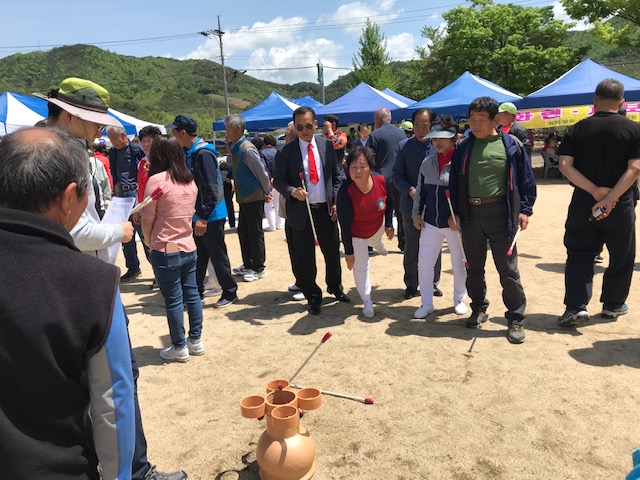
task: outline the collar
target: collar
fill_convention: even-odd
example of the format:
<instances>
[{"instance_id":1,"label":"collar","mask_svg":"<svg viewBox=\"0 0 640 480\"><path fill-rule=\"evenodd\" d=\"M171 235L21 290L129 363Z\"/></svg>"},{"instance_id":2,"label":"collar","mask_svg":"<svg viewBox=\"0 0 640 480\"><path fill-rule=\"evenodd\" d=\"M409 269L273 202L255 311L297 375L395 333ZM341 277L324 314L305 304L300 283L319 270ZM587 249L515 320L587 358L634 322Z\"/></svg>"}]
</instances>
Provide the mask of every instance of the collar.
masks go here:
<instances>
[{"instance_id":1,"label":"collar","mask_svg":"<svg viewBox=\"0 0 640 480\"><path fill-rule=\"evenodd\" d=\"M64 245L73 250L80 251L75 245L71 236L61 225L41 215L24 211L6 208L0 208L0 228L4 230L30 236L49 237L55 241Z\"/></svg>"},{"instance_id":2,"label":"collar","mask_svg":"<svg viewBox=\"0 0 640 480\"><path fill-rule=\"evenodd\" d=\"M206 143L206 142L199 137L198 136L191 146L187 151L187 156L190 156L193 152L197 150L201 144Z\"/></svg>"},{"instance_id":3,"label":"collar","mask_svg":"<svg viewBox=\"0 0 640 480\"><path fill-rule=\"evenodd\" d=\"M247 139L244 135L236 142L229 142L229 146L232 151L234 150L240 145L244 142L248 140Z\"/></svg>"},{"instance_id":4,"label":"collar","mask_svg":"<svg viewBox=\"0 0 640 480\"><path fill-rule=\"evenodd\" d=\"M318 150L318 148L315 139L315 134L312 138L311 142L308 142L300 138L299 139L300 145L304 148L302 149L306 150L308 149L307 145L310 144L317 150Z\"/></svg>"}]
</instances>

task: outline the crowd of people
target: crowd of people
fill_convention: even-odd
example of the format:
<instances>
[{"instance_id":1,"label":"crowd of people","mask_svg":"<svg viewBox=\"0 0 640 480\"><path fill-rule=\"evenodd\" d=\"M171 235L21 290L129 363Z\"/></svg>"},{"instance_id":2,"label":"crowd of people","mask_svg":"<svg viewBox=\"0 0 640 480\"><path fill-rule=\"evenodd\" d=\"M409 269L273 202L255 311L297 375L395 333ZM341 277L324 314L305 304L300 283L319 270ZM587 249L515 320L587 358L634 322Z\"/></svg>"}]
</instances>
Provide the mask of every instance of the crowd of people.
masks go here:
<instances>
[{"instance_id":1,"label":"crowd of people","mask_svg":"<svg viewBox=\"0 0 640 480\"><path fill-rule=\"evenodd\" d=\"M139 132L139 143L131 142L117 120L107 114L110 94L97 83L71 77L46 95L50 110L45 128L30 127L5 136L0 142L0 276L3 319L0 323L0 375L6 384L0 403L0 478L120 478L175 480L188 478L184 470L164 474L147 460L147 447L137 396L138 369L128 337L126 309L120 298L119 282L129 282L141 274L135 238L137 232L165 303L171 344L159 352L164 360L182 362L206 353L202 333L207 270L220 288L213 308L224 309L241 299L236 277L250 283L268 278L263 217L272 231L284 225L294 282L289 288L314 316L323 310L323 289L317 283L316 244L324 257L326 291L340 302L351 302L342 285L341 244L367 319L375 316L369 255L388 253L383 240L397 237L403 256L405 298L420 296L421 304L413 316L424 319L435 311L434 297L442 296L439 284L443 241L447 242L454 278L451 299L455 314L467 316L466 328L480 328L489 317L485 271L488 247L500 278L509 342L524 343L526 298L518 269L517 234L527 228L536 198L529 137L515 121L515 105L480 96L469 105L469 135L461 135L457 121L424 107L396 128L387 109L375 111L372 132L362 123L347 136L335 115L326 115L321 134L313 108L296 108L286 131L287 143L279 149L273 135L249 142L241 115L227 115L224 126L231 154L224 163L215 148L200 138L196 121L187 115L176 115L169 137L150 125ZM594 115L567 129L560 147L551 136L544 146L558 156L559 168L574 188L566 224L565 312L557 320L561 327L574 328L588 322L595 258L606 244L610 257L601 292L602 316L614 319L629 312L626 304L635 260L635 198L633 186L640 173L640 126L617 113L623 102L624 86L616 80L603 80L595 90ZM124 222L101 223L115 197L155 200ZM226 221L237 230L243 265L231 269L225 238ZM109 261L108 248L122 244L127 271L121 276ZM105 160L91 144L105 129L113 146ZM237 223L230 199L233 193L240 208ZM184 309L190 325L185 332Z\"/></svg>"}]
</instances>

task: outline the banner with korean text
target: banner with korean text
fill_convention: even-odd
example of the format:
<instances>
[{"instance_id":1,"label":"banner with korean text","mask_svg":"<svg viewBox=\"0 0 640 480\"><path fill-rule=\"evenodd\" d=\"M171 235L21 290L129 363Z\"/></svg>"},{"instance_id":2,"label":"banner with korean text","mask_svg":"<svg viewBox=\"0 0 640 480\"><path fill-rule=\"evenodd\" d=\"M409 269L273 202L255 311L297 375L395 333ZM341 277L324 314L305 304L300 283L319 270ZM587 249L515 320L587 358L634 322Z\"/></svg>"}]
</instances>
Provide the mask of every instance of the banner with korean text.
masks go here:
<instances>
[{"instance_id":1,"label":"banner with korean text","mask_svg":"<svg viewBox=\"0 0 640 480\"><path fill-rule=\"evenodd\" d=\"M574 106L520 110L516 117L516 121L528 129L563 127L572 125L594 113L593 105L587 106ZM640 122L640 103L626 103L622 106L627 110L627 117L635 121Z\"/></svg>"}]
</instances>

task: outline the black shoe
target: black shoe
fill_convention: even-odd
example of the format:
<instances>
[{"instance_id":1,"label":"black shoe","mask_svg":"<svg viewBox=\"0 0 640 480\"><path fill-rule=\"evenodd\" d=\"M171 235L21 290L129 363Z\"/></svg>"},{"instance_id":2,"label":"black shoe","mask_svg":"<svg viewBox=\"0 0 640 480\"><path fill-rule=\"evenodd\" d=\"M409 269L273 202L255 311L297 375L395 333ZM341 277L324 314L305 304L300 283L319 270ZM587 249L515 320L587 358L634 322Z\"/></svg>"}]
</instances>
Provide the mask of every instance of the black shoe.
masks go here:
<instances>
[{"instance_id":1,"label":"black shoe","mask_svg":"<svg viewBox=\"0 0 640 480\"><path fill-rule=\"evenodd\" d=\"M225 308L236 302L238 299L237 295L235 298L229 299L222 298L215 303L213 305L214 308Z\"/></svg>"},{"instance_id":2,"label":"black shoe","mask_svg":"<svg viewBox=\"0 0 640 480\"><path fill-rule=\"evenodd\" d=\"M416 297L418 294L418 289L415 287L407 287L404 292L404 295L405 299L410 299Z\"/></svg>"},{"instance_id":3,"label":"black shoe","mask_svg":"<svg viewBox=\"0 0 640 480\"><path fill-rule=\"evenodd\" d=\"M155 466L152 466L145 476L143 480L184 480L188 479L187 473L181 470L176 472L166 473L156 470Z\"/></svg>"},{"instance_id":4,"label":"black shoe","mask_svg":"<svg viewBox=\"0 0 640 480\"><path fill-rule=\"evenodd\" d=\"M139 270L135 272L133 272L130 270L125 273L125 274L121 276L120 281L123 282L127 282L131 280L140 276L141 276L142 272L139 268Z\"/></svg>"},{"instance_id":5,"label":"black shoe","mask_svg":"<svg viewBox=\"0 0 640 480\"><path fill-rule=\"evenodd\" d=\"M154 279L150 287L151 290L157 289L158 287L157 281L154 277Z\"/></svg>"},{"instance_id":6,"label":"black shoe","mask_svg":"<svg viewBox=\"0 0 640 480\"><path fill-rule=\"evenodd\" d=\"M346 303L350 303L351 301L349 297L342 291L335 293L331 291L328 291L329 294L334 295L334 296L338 301Z\"/></svg>"},{"instance_id":7,"label":"black shoe","mask_svg":"<svg viewBox=\"0 0 640 480\"><path fill-rule=\"evenodd\" d=\"M436 286L434 286L433 289L433 296L437 297L441 297L443 296L443 292Z\"/></svg>"},{"instance_id":8,"label":"black shoe","mask_svg":"<svg viewBox=\"0 0 640 480\"><path fill-rule=\"evenodd\" d=\"M480 328L482 324L488 320L488 314L483 311L474 311L471 315L467 320L465 324L466 328Z\"/></svg>"},{"instance_id":9,"label":"black shoe","mask_svg":"<svg viewBox=\"0 0 640 480\"><path fill-rule=\"evenodd\" d=\"M321 305L319 304L309 304L308 311L309 313L313 315L317 315L321 313Z\"/></svg>"},{"instance_id":10,"label":"black shoe","mask_svg":"<svg viewBox=\"0 0 640 480\"><path fill-rule=\"evenodd\" d=\"M587 311L583 309L569 310L567 309L558 319L558 325L562 327L572 327L584 324L589 321L590 317Z\"/></svg>"}]
</instances>

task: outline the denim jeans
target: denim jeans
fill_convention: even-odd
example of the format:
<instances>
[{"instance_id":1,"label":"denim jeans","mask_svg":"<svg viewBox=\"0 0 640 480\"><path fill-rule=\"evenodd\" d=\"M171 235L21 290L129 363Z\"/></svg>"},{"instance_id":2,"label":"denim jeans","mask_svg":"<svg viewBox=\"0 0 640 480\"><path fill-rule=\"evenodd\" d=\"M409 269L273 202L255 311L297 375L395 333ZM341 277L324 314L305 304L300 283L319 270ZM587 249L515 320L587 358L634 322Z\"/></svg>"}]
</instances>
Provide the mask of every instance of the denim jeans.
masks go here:
<instances>
[{"instance_id":1,"label":"denim jeans","mask_svg":"<svg viewBox=\"0 0 640 480\"><path fill-rule=\"evenodd\" d=\"M164 298L172 345L178 348L184 347L186 343L184 324L184 312L183 299L186 304L189 317L189 338L196 339L201 337L203 319L202 304L196 281L196 264L197 256L196 252L178 252L168 254L153 250L150 254L150 261L160 290Z\"/></svg>"}]
</instances>

